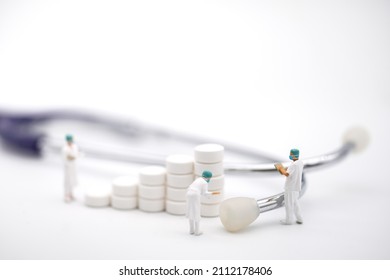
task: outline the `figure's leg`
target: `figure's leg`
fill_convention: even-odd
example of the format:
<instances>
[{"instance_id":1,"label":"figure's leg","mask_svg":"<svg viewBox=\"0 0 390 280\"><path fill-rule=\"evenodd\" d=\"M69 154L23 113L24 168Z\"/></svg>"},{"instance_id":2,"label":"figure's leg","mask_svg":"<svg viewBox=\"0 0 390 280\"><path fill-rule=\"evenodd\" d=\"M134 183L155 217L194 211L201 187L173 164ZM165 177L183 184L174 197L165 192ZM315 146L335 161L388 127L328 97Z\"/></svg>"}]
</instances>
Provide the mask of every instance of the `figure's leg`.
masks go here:
<instances>
[{"instance_id":1,"label":"figure's leg","mask_svg":"<svg viewBox=\"0 0 390 280\"><path fill-rule=\"evenodd\" d=\"M294 213L296 218L296 222L299 224L302 224L303 222L302 216L301 214L299 202L298 200L299 196L299 192L294 192L293 197Z\"/></svg>"},{"instance_id":2,"label":"figure's leg","mask_svg":"<svg viewBox=\"0 0 390 280\"><path fill-rule=\"evenodd\" d=\"M293 214L293 205L292 192L290 192L286 191L284 195L285 206L286 216L285 220L281 220L281 223L286 225L290 225L294 222L292 222Z\"/></svg>"},{"instance_id":3,"label":"figure's leg","mask_svg":"<svg viewBox=\"0 0 390 280\"><path fill-rule=\"evenodd\" d=\"M202 232L200 230L200 221L196 221L195 224L195 235L198 236L202 234Z\"/></svg>"},{"instance_id":4,"label":"figure's leg","mask_svg":"<svg viewBox=\"0 0 390 280\"><path fill-rule=\"evenodd\" d=\"M195 232L195 221L191 219L189 219L190 230L190 234L194 234Z\"/></svg>"}]
</instances>

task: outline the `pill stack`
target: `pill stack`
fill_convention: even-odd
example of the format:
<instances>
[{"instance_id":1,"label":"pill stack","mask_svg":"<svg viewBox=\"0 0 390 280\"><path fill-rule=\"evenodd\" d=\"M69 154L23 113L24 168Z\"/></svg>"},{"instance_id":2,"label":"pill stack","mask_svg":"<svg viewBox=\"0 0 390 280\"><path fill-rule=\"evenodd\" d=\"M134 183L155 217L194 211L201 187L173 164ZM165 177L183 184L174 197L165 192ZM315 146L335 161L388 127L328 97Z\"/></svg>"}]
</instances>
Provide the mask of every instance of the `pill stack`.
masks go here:
<instances>
[{"instance_id":1,"label":"pill stack","mask_svg":"<svg viewBox=\"0 0 390 280\"><path fill-rule=\"evenodd\" d=\"M112 191L111 204L113 208L120 210L128 210L133 209L137 207L137 198L138 180L131 176L122 176L115 178L112 182Z\"/></svg>"},{"instance_id":2,"label":"pill stack","mask_svg":"<svg viewBox=\"0 0 390 280\"><path fill-rule=\"evenodd\" d=\"M87 187L84 194L84 202L86 206L93 207L106 207L110 205L110 201L111 193L110 189L108 186L98 185L93 184L93 186Z\"/></svg>"},{"instance_id":3,"label":"pill stack","mask_svg":"<svg viewBox=\"0 0 390 280\"><path fill-rule=\"evenodd\" d=\"M205 170L211 171L213 175L211 179L208 187L208 191L213 192L221 192L217 195L202 196L201 201L201 216L206 217L215 217L219 216L219 207L221 202L223 198L224 186L224 171L223 167L224 147L220 145L216 144L203 144L195 147L194 151L195 161L194 166L194 170L196 177L200 177Z\"/></svg>"},{"instance_id":4,"label":"pill stack","mask_svg":"<svg viewBox=\"0 0 390 280\"><path fill-rule=\"evenodd\" d=\"M139 174L138 199L139 209L146 212L159 212L165 210L165 192L166 170L164 167L158 166L148 166L141 169Z\"/></svg>"},{"instance_id":5,"label":"pill stack","mask_svg":"<svg viewBox=\"0 0 390 280\"><path fill-rule=\"evenodd\" d=\"M191 156L183 155L172 155L167 157L166 161L167 179L166 211L171 214L178 215L184 215L186 212L186 194L188 186L192 183L194 179L193 170L194 161Z\"/></svg>"}]
</instances>

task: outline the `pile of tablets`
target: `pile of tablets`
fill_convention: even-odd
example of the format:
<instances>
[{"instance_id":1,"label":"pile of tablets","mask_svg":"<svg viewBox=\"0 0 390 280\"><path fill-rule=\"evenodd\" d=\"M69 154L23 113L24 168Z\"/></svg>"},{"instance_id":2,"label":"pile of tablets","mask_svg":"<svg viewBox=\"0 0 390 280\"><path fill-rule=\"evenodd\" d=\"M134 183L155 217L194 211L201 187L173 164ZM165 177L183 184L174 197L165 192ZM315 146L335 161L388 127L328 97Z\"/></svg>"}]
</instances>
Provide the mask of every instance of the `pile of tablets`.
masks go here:
<instances>
[{"instance_id":1,"label":"pile of tablets","mask_svg":"<svg viewBox=\"0 0 390 280\"><path fill-rule=\"evenodd\" d=\"M178 215L184 215L186 212L186 194L188 186L194 181L193 169L194 161L192 157L185 155L172 155L166 158L167 181L166 204L166 211L171 214Z\"/></svg>"},{"instance_id":2,"label":"pile of tablets","mask_svg":"<svg viewBox=\"0 0 390 280\"><path fill-rule=\"evenodd\" d=\"M194 160L195 158L194 168L195 176L198 177L202 176L203 171L206 170L211 171L213 175L208 186L208 192L217 191L221 193L217 195L202 196L201 201L201 216L206 217L215 217L219 216L219 207L221 202L223 198L224 186L224 170L223 165L224 151L224 147L220 145L216 144L203 144L195 147L194 152Z\"/></svg>"},{"instance_id":3,"label":"pile of tablets","mask_svg":"<svg viewBox=\"0 0 390 280\"><path fill-rule=\"evenodd\" d=\"M178 215L185 215L186 211L186 195L188 186L197 178L202 176L203 171L207 170L212 172L213 176L210 181L208 187L208 192L218 192L221 194L215 195L207 195L201 197L201 215L204 217L215 217L219 215L219 207L223 198L224 188L224 171L223 167L224 147L217 144L205 144L194 147L194 157L186 155L172 155L167 157L166 162L166 167L158 166L148 166L141 169L138 178L130 176L123 176L115 178L112 182L111 191L106 188L89 188L85 194L85 205L93 207L103 207L111 205L114 209L127 210L138 208L143 211L148 212L158 212L166 210L167 213Z\"/></svg>"},{"instance_id":4,"label":"pile of tablets","mask_svg":"<svg viewBox=\"0 0 390 280\"><path fill-rule=\"evenodd\" d=\"M139 175L139 185L138 189L139 199L139 209L143 211L150 212L157 212L164 211L165 207L165 192L166 170L164 167L158 166L148 166L141 169Z\"/></svg>"}]
</instances>

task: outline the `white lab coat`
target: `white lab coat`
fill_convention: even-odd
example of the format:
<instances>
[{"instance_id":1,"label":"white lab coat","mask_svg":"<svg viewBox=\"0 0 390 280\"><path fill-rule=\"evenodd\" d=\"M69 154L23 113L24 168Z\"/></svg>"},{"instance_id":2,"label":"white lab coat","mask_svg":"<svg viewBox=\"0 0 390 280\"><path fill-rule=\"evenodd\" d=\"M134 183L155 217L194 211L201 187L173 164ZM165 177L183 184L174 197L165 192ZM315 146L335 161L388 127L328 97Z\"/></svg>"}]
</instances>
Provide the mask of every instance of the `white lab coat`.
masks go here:
<instances>
[{"instance_id":1,"label":"white lab coat","mask_svg":"<svg viewBox=\"0 0 390 280\"><path fill-rule=\"evenodd\" d=\"M302 218L298 201L299 195L300 190L301 192L301 185L303 168L304 166L302 160L297 160L292 162L290 166L286 169L289 174L286 178L285 187L285 195L284 197L285 201L286 219L286 223L293 223L293 215L295 215L297 221L302 222Z\"/></svg>"},{"instance_id":2,"label":"white lab coat","mask_svg":"<svg viewBox=\"0 0 390 280\"><path fill-rule=\"evenodd\" d=\"M201 205L201 195L212 194L207 190L208 186L208 183L202 178L198 178L189 186L187 192L186 196L187 204L187 209L186 214L188 218L189 219L198 222L200 221L201 217L200 209Z\"/></svg>"},{"instance_id":3,"label":"white lab coat","mask_svg":"<svg viewBox=\"0 0 390 280\"><path fill-rule=\"evenodd\" d=\"M67 143L63 148L62 151L64 166L64 181L65 195L68 196L72 196L73 190L73 189L77 184L76 164L75 162L78 156L79 156L78 147L73 143L70 147ZM74 157L74 159L70 159L67 157Z\"/></svg>"}]
</instances>

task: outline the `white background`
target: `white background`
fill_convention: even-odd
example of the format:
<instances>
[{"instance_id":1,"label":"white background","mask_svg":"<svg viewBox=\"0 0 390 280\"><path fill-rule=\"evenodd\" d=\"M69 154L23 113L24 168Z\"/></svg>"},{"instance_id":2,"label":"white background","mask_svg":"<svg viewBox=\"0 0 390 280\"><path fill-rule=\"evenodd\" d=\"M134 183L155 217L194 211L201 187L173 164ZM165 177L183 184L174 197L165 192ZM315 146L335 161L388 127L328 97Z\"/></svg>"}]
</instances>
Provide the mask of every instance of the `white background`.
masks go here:
<instances>
[{"instance_id":1,"label":"white background","mask_svg":"<svg viewBox=\"0 0 390 280\"><path fill-rule=\"evenodd\" d=\"M56 158L38 160L9 152L3 145L0 150L0 259L390 259L389 187L387 170L390 108L390 4L386 1L0 1L0 109L35 110L54 108L74 108L96 110L128 118L134 118L158 125L235 142L287 159L290 147L300 147L302 158L323 154L338 147L343 133L349 126L360 125L370 130L371 144L362 154L350 157L336 166L308 174L308 190L301 202L304 219L304 225L283 226L278 223L284 215L283 209L265 213L248 229L236 234L225 232L218 218L202 220L203 235L199 237L189 236L186 218L162 213L150 214L139 211L117 211L111 208L93 209L83 205L80 192L77 201L69 205L62 202L62 166ZM283 178L265 178L227 177L226 190L228 196L242 195L259 198L282 190ZM79 168L80 180L83 184L109 185L112 178L125 172L135 174L137 170L129 166L99 166L100 172L93 172L89 160L85 159Z\"/></svg>"}]
</instances>

